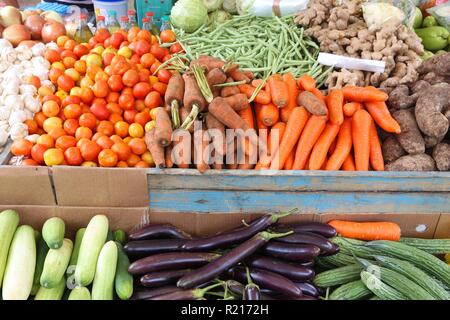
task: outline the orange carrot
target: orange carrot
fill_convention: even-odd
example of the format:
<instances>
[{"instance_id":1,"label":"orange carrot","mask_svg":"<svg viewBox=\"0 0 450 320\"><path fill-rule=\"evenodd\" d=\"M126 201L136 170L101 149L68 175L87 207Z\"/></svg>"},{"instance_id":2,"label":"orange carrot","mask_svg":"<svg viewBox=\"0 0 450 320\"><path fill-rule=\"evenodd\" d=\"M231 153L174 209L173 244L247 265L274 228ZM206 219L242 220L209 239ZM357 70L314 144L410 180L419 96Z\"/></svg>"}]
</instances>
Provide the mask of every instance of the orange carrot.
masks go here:
<instances>
[{"instance_id":1,"label":"orange carrot","mask_svg":"<svg viewBox=\"0 0 450 320\"><path fill-rule=\"evenodd\" d=\"M239 93L234 95L223 98L225 102L226 102L231 106L233 110L238 111L240 111L249 107L249 103L247 98L245 94Z\"/></svg>"},{"instance_id":2,"label":"orange carrot","mask_svg":"<svg viewBox=\"0 0 450 320\"><path fill-rule=\"evenodd\" d=\"M180 168L189 168L191 157L192 150L191 145L191 136L189 132L185 130L181 129L177 129L174 133L173 150L172 149L173 160L175 165Z\"/></svg>"},{"instance_id":3,"label":"orange carrot","mask_svg":"<svg viewBox=\"0 0 450 320\"><path fill-rule=\"evenodd\" d=\"M238 68L233 68L235 69L232 69L227 72L230 77L231 77L236 81L246 81L246 83L250 83L250 78L246 75L247 74Z\"/></svg>"},{"instance_id":4,"label":"orange carrot","mask_svg":"<svg viewBox=\"0 0 450 320\"><path fill-rule=\"evenodd\" d=\"M328 156L331 156L334 152L336 148L337 141L337 137L336 137L330 146L330 147L328 151Z\"/></svg>"},{"instance_id":5,"label":"orange carrot","mask_svg":"<svg viewBox=\"0 0 450 320\"><path fill-rule=\"evenodd\" d=\"M401 133L401 129L398 123L391 115L389 111L385 102L366 102L365 105L368 111L372 117L375 122L385 131L398 134Z\"/></svg>"},{"instance_id":6,"label":"orange carrot","mask_svg":"<svg viewBox=\"0 0 450 320\"><path fill-rule=\"evenodd\" d=\"M362 87L351 86L347 86L342 89L344 94L345 100L353 102L363 102L382 101L386 101L388 98L388 94L372 86Z\"/></svg>"},{"instance_id":7,"label":"orange carrot","mask_svg":"<svg viewBox=\"0 0 450 320\"><path fill-rule=\"evenodd\" d=\"M326 103L326 99L321 90L320 90L316 88L315 88L309 92L313 93L319 100L321 100L325 105Z\"/></svg>"},{"instance_id":8,"label":"orange carrot","mask_svg":"<svg viewBox=\"0 0 450 320\"><path fill-rule=\"evenodd\" d=\"M209 169L210 169L208 162L209 162L209 159L207 159L207 150L209 143L209 135L206 130L201 130L200 134L198 137L194 138L194 146L195 158L196 166L199 171L199 172L203 173Z\"/></svg>"},{"instance_id":9,"label":"orange carrot","mask_svg":"<svg viewBox=\"0 0 450 320\"><path fill-rule=\"evenodd\" d=\"M336 147L329 159L325 170L339 170L342 166L345 161L348 157L351 151L352 145L352 132L351 128L352 120L351 118L346 118L340 129L337 140Z\"/></svg>"},{"instance_id":10,"label":"orange carrot","mask_svg":"<svg viewBox=\"0 0 450 320\"><path fill-rule=\"evenodd\" d=\"M283 168L286 161L298 140L307 122L309 117L308 113L304 107L297 107L292 110L289 120L288 120L284 134L278 150L272 158L270 169L273 170L279 170Z\"/></svg>"},{"instance_id":11,"label":"orange carrot","mask_svg":"<svg viewBox=\"0 0 450 320\"><path fill-rule=\"evenodd\" d=\"M282 122L278 122L271 128L267 141L267 149L265 154L260 158L258 163L260 167L269 167L270 165L271 159L271 155L275 154L278 149L283 137L286 128L286 124Z\"/></svg>"},{"instance_id":12,"label":"orange carrot","mask_svg":"<svg viewBox=\"0 0 450 320\"><path fill-rule=\"evenodd\" d=\"M273 104L272 103L265 105L261 105L258 116L260 121L264 123L267 126L271 126L278 122L279 116L279 109Z\"/></svg>"},{"instance_id":13,"label":"orange carrot","mask_svg":"<svg viewBox=\"0 0 450 320\"><path fill-rule=\"evenodd\" d=\"M290 153L286 160L284 165L283 170L292 170L292 167L294 162L296 145Z\"/></svg>"},{"instance_id":14,"label":"orange carrot","mask_svg":"<svg viewBox=\"0 0 450 320\"><path fill-rule=\"evenodd\" d=\"M313 91L316 87L316 83L315 79L310 76L306 74L303 74L298 80L298 86L300 90Z\"/></svg>"},{"instance_id":15,"label":"orange carrot","mask_svg":"<svg viewBox=\"0 0 450 320\"><path fill-rule=\"evenodd\" d=\"M350 153L345 160L342 166L342 170L347 171L356 171L356 169L353 156L352 153Z\"/></svg>"},{"instance_id":16,"label":"orange carrot","mask_svg":"<svg viewBox=\"0 0 450 320\"><path fill-rule=\"evenodd\" d=\"M381 240L400 241L401 231L400 227L396 223L390 222L358 222L335 220L333 220L327 223L335 228L338 234L344 237L356 239L370 241L377 240Z\"/></svg>"},{"instance_id":17,"label":"orange carrot","mask_svg":"<svg viewBox=\"0 0 450 320\"><path fill-rule=\"evenodd\" d=\"M273 103L279 108L283 108L287 106L289 102L289 92L287 84L283 81L281 76L277 74L271 76L268 81L271 95Z\"/></svg>"},{"instance_id":18,"label":"orange carrot","mask_svg":"<svg viewBox=\"0 0 450 320\"><path fill-rule=\"evenodd\" d=\"M253 81L252 79L251 85L256 88L264 81L261 79L254 79ZM265 85L263 85L262 87L264 90L265 86Z\"/></svg>"},{"instance_id":19,"label":"orange carrot","mask_svg":"<svg viewBox=\"0 0 450 320\"><path fill-rule=\"evenodd\" d=\"M312 93L308 91L304 91L299 94L297 99L297 103L299 106L303 106L312 114L318 116L323 116L328 115L328 110L326 105L322 100L318 98Z\"/></svg>"},{"instance_id":20,"label":"orange carrot","mask_svg":"<svg viewBox=\"0 0 450 320\"><path fill-rule=\"evenodd\" d=\"M156 117L155 122L156 120L155 128L154 137L159 144L163 147L167 146L171 143L172 131L172 123L168 113L163 107L158 107L156 111Z\"/></svg>"},{"instance_id":21,"label":"orange carrot","mask_svg":"<svg viewBox=\"0 0 450 320\"><path fill-rule=\"evenodd\" d=\"M355 158L355 165L357 171L369 171L370 146L370 129L373 121L370 115L367 111L363 110L358 110L354 115L352 119L352 136Z\"/></svg>"},{"instance_id":22,"label":"orange carrot","mask_svg":"<svg viewBox=\"0 0 450 320\"><path fill-rule=\"evenodd\" d=\"M286 83L288 90L289 98L287 106L281 109L280 111L281 121L286 122L288 121L291 112L297 105L297 99L299 92L295 79L291 73L287 73L282 76L284 83Z\"/></svg>"},{"instance_id":23,"label":"orange carrot","mask_svg":"<svg viewBox=\"0 0 450 320\"><path fill-rule=\"evenodd\" d=\"M372 120L372 124L370 128L370 163L372 168L377 171L384 171L384 161L381 146L376 128L374 123Z\"/></svg>"},{"instance_id":24,"label":"orange carrot","mask_svg":"<svg viewBox=\"0 0 450 320\"><path fill-rule=\"evenodd\" d=\"M260 113L261 105L259 104L255 104L255 118L258 131L259 130L267 130L269 127L265 125L262 121L258 120L260 119Z\"/></svg>"},{"instance_id":25,"label":"orange carrot","mask_svg":"<svg viewBox=\"0 0 450 320\"><path fill-rule=\"evenodd\" d=\"M267 104L271 102L271 98L270 97L266 92L265 90L260 90L258 94L256 96L254 100L256 103L263 104ZM248 84L242 84L237 87L239 88L240 92L246 94L247 98L250 99L253 94L255 90L256 89L252 86Z\"/></svg>"},{"instance_id":26,"label":"orange carrot","mask_svg":"<svg viewBox=\"0 0 450 320\"><path fill-rule=\"evenodd\" d=\"M325 156L325 159L320 169L321 170L326 170L326 167L328 162L328 158L329 157Z\"/></svg>"},{"instance_id":27,"label":"orange carrot","mask_svg":"<svg viewBox=\"0 0 450 320\"><path fill-rule=\"evenodd\" d=\"M293 170L303 170L307 162L306 162L313 148L326 126L327 120L327 116L318 116L312 115L307 122L299 141L294 161Z\"/></svg>"},{"instance_id":28,"label":"orange carrot","mask_svg":"<svg viewBox=\"0 0 450 320\"><path fill-rule=\"evenodd\" d=\"M229 128L234 129L240 129L247 130L248 126L246 122L238 115L224 99L220 97L216 97L209 105L208 109L214 117L225 125Z\"/></svg>"},{"instance_id":29,"label":"orange carrot","mask_svg":"<svg viewBox=\"0 0 450 320\"><path fill-rule=\"evenodd\" d=\"M327 124L314 146L311 152L309 163L309 170L319 170L323 164L326 159L329 148L332 143L336 137L339 131L340 126L336 124Z\"/></svg>"},{"instance_id":30,"label":"orange carrot","mask_svg":"<svg viewBox=\"0 0 450 320\"><path fill-rule=\"evenodd\" d=\"M249 129L254 129L254 121L253 112L251 107L248 108L239 112L240 117L245 121ZM249 138L245 138L245 141L242 141L244 149L245 154L248 155L252 155L255 151L256 153L256 146L252 144L252 143Z\"/></svg>"},{"instance_id":31,"label":"orange carrot","mask_svg":"<svg viewBox=\"0 0 450 320\"><path fill-rule=\"evenodd\" d=\"M342 90L338 89L334 89L336 90L331 90L327 98L327 104L329 112L330 119L330 123L340 125L343 123L344 119L343 111L344 97Z\"/></svg>"},{"instance_id":32,"label":"orange carrot","mask_svg":"<svg viewBox=\"0 0 450 320\"><path fill-rule=\"evenodd\" d=\"M358 110L363 109L363 107L361 103L357 102L350 102L343 105L343 112L346 117L352 117L354 113Z\"/></svg>"},{"instance_id":33,"label":"orange carrot","mask_svg":"<svg viewBox=\"0 0 450 320\"><path fill-rule=\"evenodd\" d=\"M159 168L164 168L165 166L165 151L163 147L159 144L155 137L155 128L154 128L147 132L145 136L145 140L147 147L151 154L156 167Z\"/></svg>"}]
</instances>

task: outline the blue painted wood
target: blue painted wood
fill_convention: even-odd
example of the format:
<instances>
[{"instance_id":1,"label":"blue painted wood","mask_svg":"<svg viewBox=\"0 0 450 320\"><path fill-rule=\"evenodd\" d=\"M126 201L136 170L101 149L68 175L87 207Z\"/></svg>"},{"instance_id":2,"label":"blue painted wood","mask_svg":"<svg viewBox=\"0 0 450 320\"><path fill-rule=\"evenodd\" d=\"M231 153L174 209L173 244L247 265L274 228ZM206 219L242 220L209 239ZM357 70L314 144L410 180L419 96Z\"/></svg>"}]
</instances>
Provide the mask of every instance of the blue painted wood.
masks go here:
<instances>
[{"instance_id":1,"label":"blue painted wood","mask_svg":"<svg viewBox=\"0 0 450 320\"><path fill-rule=\"evenodd\" d=\"M207 190L163 190L151 189L149 205L151 210L155 212L198 212L202 213L215 212L230 212L263 213L273 212L279 210L283 211L297 208L303 213L431 213L450 212L450 198L448 192L421 193L417 192L297 192L255 191Z\"/></svg>"}]
</instances>

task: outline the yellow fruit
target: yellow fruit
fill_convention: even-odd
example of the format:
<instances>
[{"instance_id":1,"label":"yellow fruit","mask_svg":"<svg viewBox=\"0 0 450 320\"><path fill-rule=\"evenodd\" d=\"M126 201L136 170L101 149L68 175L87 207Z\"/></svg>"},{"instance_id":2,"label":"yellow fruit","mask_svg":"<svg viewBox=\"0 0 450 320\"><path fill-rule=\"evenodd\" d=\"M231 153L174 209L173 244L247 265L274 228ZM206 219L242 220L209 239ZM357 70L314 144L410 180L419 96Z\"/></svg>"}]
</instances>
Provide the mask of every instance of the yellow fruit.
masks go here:
<instances>
[{"instance_id":1,"label":"yellow fruit","mask_svg":"<svg viewBox=\"0 0 450 320\"><path fill-rule=\"evenodd\" d=\"M70 95L73 96L81 96L81 88L79 87L73 87L70 92Z\"/></svg>"},{"instance_id":2,"label":"yellow fruit","mask_svg":"<svg viewBox=\"0 0 450 320\"><path fill-rule=\"evenodd\" d=\"M143 126L137 123L134 123L129 126L129 130L128 130L130 137L135 138L142 138L144 135L144 131Z\"/></svg>"},{"instance_id":3,"label":"yellow fruit","mask_svg":"<svg viewBox=\"0 0 450 320\"><path fill-rule=\"evenodd\" d=\"M144 153L141 157L143 161L147 163L151 167L155 165L153 158L150 152L148 151Z\"/></svg>"},{"instance_id":4,"label":"yellow fruit","mask_svg":"<svg viewBox=\"0 0 450 320\"><path fill-rule=\"evenodd\" d=\"M150 130L154 128L156 123L155 120L151 120L153 121L149 121L145 126L145 132L149 132Z\"/></svg>"},{"instance_id":5,"label":"yellow fruit","mask_svg":"<svg viewBox=\"0 0 450 320\"><path fill-rule=\"evenodd\" d=\"M103 51L104 53L105 48L102 46L97 46L91 50L91 53L96 53L94 54L102 55Z\"/></svg>"},{"instance_id":6,"label":"yellow fruit","mask_svg":"<svg viewBox=\"0 0 450 320\"><path fill-rule=\"evenodd\" d=\"M86 161L82 163L81 166L84 167L95 167L99 166L94 162L90 161Z\"/></svg>"},{"instance_id":7,"label":"yellow fruit","mask_svg":"<svg viewBox=\"0 0 450 320\"><path fill-rule=\"evenodd\" d=\"M92 53L87 56L86 63L88 67L94 65L98 65L96 66L102 67L103 66L102 57L98 54Z\"/></svg>"},{"instance_id":8,"label":"yellow fruit","mask_svg":"<svg viewBox=\"0 0 450 320\"><path fill-rule=\"evenodd\" d=\"M62 100L68 96L68 93L62 90L58 90L55 94L57 96Z\"/></svg>"},{"instance_id":9,"label":"yellow fruit","mask_svg":"<svg viewBox=\"0 0 450 320\"><path fill-rule=\"evenodd\" d=\"M80 80L80 75L78 71L73 68L68 68L70 69L65 70L65 74L69 76L71 78L76 82Z\"/></svg>"},{"instance_id":10,"label":"yellow fruit","mask_svg":"<svg viewBox=\"0 0 450 320\"><path fill-rule=\"evenodd\" d=\"M47 86L41 86L38 90L38 94L43 97L45 96L52 95L54 93L53 89Z\"/></svg>"},{"instance_id":11,"label":"yellow fruit","mask_svg":"<svg viewBox=\"0 0 450 320\"><path fill-rule=\"evenodd\" d=\"M149 79L150 77L149 81L150 79L150 84L154 85L152 84L159 82L158 78L155 76L150 76Z\"/></svg>"},{"instance_id":12,"label":"yellow fruit","mask_svg":"<svg viewBox=\"0 0 450 320\"><path fill-rule=\"evenodd\" d=\"M62 164L64 160L64 154L62 150L56 148L52 148L45 151L43 157L44 157L44 161L47 166L51 166L58 165Z\"/></svg>"},{"instance_id":13,"label":"yellow fruit","mask_svg":"<svg viewBox=\"0 0 450 320\"><path fill-rule=\"evenodd\" d=\"M123 56L128 59L131 58L132 54L133 54L131 49L126 46L123 47L118 50L118 54Z\"/></svg>"},{"instance_id":14,"label":"yellow fruit","mask_svg":"<svg viewBox=\"0 0 450 320\"><path fill-rule=\"evenodd\" d=\"M50 117L45 120L43 124L43 128L47 133L51 131L52 129L57 128L62 128L63 125L62 120L61 118L57 117Z\"/></svg>"},{"instance_id":15,"label":"yellow fruit","mask_svg":"<svg viewBox=\"0 0 450 320\"><path fill-rule=\"evenodd\" d=\"M65 71L65 67L63 63L59 61L56 62L55 61L52 65L52 68L61 69L59 70Z\"/></svg>"},{"instance_id":16,"label":"yellow fruit","mask_svg":"<svg viewBox=\"0 0 450 320\"><path fill-rule=\"evenodd\" d=\"M156 116L157 108L154 108L150 110L150 115L152 120L156 120Z\"/></svg>"}]
</instances>

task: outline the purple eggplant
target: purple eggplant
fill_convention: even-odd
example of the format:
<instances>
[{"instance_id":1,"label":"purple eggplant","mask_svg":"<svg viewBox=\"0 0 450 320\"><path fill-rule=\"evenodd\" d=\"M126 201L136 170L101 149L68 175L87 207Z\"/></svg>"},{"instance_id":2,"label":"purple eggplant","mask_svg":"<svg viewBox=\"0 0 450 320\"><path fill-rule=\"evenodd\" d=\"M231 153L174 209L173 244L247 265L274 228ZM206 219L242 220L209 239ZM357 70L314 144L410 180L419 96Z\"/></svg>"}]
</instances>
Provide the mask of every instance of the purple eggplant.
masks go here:
<instances>
[{"instance_id":1,"label":"purple eggplant","mask_svg":"<svg viewBox=\"0 0 450 320\"><path fill-rule=\"evenodd\" d=\"M320 295L319 289L314 285L310 283L306 282L302 283L297 283L296 281L296 286L301 290L304 295L312 296L315 297L319 297Z\"/></svg>"},{"instance_id":2,"label":"purple eggplant","mask_svg":"<svg viewBox=\"0 0 450 320\"><path fill-rule=\"evenodd\" d=\"M340 247L336 244L332 243L333 246L331 250L320 255L324 256L327 256L336 254L340 252Z\"/></svg>"},{"instance_id":3,"label":"purple eggplant","mask_svg":"<svg viewBox=\"0 0 450 320\"><path fill-rule=\"evenodd\" d=\"M153 240L141 240L128 242L124 247L124 251L130 256L147 256L159 253L182 251L181 248L186 240L176 239L157 239Z\"/></svg>"},{"instance_id":4,"label":"purple eggplant","mask_svg":"<svg viewBox=\"0 0 450 320\"><path fill-rule=\"evenodd\" d=\"M331 226L327 224L316 222L302 222L304 223L290 224L280 224L273 228L274 231L279 232L284 232L292 230L296 233L299 232L310 232L321 235L327 238L335 237L337 234L336 230Z\"/></svg>"},{"instance_id":5,"label":"purple eggplant","mask_svg":"<svg viewBox=\"0 0 450 320\"><path fill-rule=\"evenodd\" d=\"M298 265L291 264L289 263L275 258L256 255L247 260L246 263L248 266L278 273L294 281L305 281L314 279L315 272L310 268Z\"/></svg>"},{"instance_id":6,"label":"purple eggplant","mask_svg":"<svg viewBox=\"0 0 450 320\"><path fill-rule=\"evenodd\" d=\"M283 276L273 272L259 269L255 268L251 268L249 272L253 282L261 288L267 288L284 295L293 296L302 296L302 291L296 286L294 282ZM246 273L246 269L243 267L234 267L228 271L232 279L242 282L246 281L247 277Z\"/></svg>"},{"instance_id":7,"label":"purple eggplant","mask_svg":"<svg viewBox=\"0 0 450 320\"><path fill-rule=\"evenodd\" d=\"M306 262L311 261L315 258L320 254L320 248L314 245L300 244L293 244L277 242L271 242L266 245L262 250L262 252L268 255L281 259L296 262Z\"/></svg>"},{"instance_id":8,"label":"purple eggplant","mask_svg":"<svg viewBox=\"0 0 450 320\"><path fill-rule=\"evenodd\" d=\"M288 236L276 239L276 241L287 243L298 244L309 244L314 245L320 248L321 253L326 253L333 252L334 247L335 247L333 243L326 238L320 235L308 232L297 232L299 233L294 233Z\"/></svg>"},{"instance_id":9,"label":"purple eggplant","mask_svg":"<svg viewBox=\"0 0 450 320\"><path fill-rule=\"evenodd\" d=\"M165 286L161 287L152 289L146 289L138 290L134 292L132 298L131 296L131 300L144 300L152 298L157 296L160 295L171 293L176 291L180 291L182 289L175 287L177 286Z\"/></svg>"},{"instance_id":10,"label":"purple eggplant","mask_svg":"<svg viewBox=\"0 0 450 320\"><path fill-rule=\"evenodd\" d=\"M261 296L259 286L253 283L249 283L251 284L247 284L244 289L243 300L253 301L260 300L261 300Z\"/></svg>"},{"instance_id":11,"label":"purple eggplant","mask_svg":"<svg viewBox=\"0 0 450 320\"><path fill-rule=\"evenodd\" d=\"M293 213L295 209L285 213L265 215L251 222L249 226L245 227L240 227L234 230L209 237L189 240L181 247L187 251L206 251L219 248L226 248L234 244L238 244L249 239L258 233L265 230L270 226L277 222L281 218Z\"/></svg>"},{"instance_id":12,"label":"purple eggplant","mask_svg":"<svg viewBox=\"0 0 450 320\"><path fill-rule=\"evenodd\" d=\"M297 297L283 296L277 296L278 300L318 300L318 298L316 297L303 294L301 297Z\"/></svg>"},{"instance_id":13,"label":"purple eggplant","mask_svg":"<svg viewBox=\"0 0 450 320\"><path fill-rule=\"evenodd\" d=\"M274 234L264 231L258 233L250 239L241 244L210 263L198 269L192 271L184 276L178 281L177 286L186 289L194 287L213 279L225 272L233 266L244 260L266 244L271 239L286 235L287 234Z\"/></svg>"},{"instance_id":14,"label":"purple eggplant","mask_svg":"<svg viewBox=\"0 0 450 320\"><path fill-rule=\"evenodd\" d=\"M158 287L171 284L176 284L177 280L190 271L189 269L184 269L180 270L175 270L155 272L147 274L141 277L140 280L141 285L145 287Z\"/></svg>"},{"instance_id":15,"label":"purple eggplant","mask_svg":"<svg viewBox=\"0 0 450 320\"><path fill-rule=\"evenodd\" d=\"M130 240L143 240L159 238L160 239L168 238L179 239L192 239L192 236L185 232L170 224L149 224L130 234L129 237Z\"/></svg>"},{"instance_id":16,"label":"purple eggplant","mask_svg":"<svg viewBox=\"0 0 450 320\"><path fill-rule=\"evenodd\" d=\"M195 268L206 264L220 257L220 255L211 253L196 253L179 252L175 253L163 253L150 256L133 262L129 267L128 271L134 275L143 275L152 272L164 270L184 269L189 268Z\"/></svg>"},{"instance_id":17,"label":"purple eggplant","mask_svg":"<svg viewBox=\"0 0 450 320\"><path fill-rule=\"evenodd\" d=\"M218 283L201 289L197 289L181 290L170 293L163 295L157 296L151 299L152 300L200 300L204 299L205 294L206 294L211 290L219 286L223 286L223 283Z\"/></svg>"},{"instance_id":18,"label":"purple eggplant","mask_svg":"<svg viewBox=\"0 0 450 320\"><path fill-rule=\"evenodd\" d=\"M309 261L301 263L295 264L296 265L302 266L304 267L313 268L315 266L315 262L312 260L313 261Z\"/></svg>"},{"instance_id":19,"label":"purple eggplant","mask_svg":"<svg viewBox=\"0 0 450 320\"><path fill-rule=\"evenodd\" d=\"M233 295L237 297L238 299L242 299L245 287L244 285L237 281L233 280L226 280L226 285ZM260 300L274 300L274 298L268 295L261 292L261 289L260 292Z\"/></svg>"}]
</instances>

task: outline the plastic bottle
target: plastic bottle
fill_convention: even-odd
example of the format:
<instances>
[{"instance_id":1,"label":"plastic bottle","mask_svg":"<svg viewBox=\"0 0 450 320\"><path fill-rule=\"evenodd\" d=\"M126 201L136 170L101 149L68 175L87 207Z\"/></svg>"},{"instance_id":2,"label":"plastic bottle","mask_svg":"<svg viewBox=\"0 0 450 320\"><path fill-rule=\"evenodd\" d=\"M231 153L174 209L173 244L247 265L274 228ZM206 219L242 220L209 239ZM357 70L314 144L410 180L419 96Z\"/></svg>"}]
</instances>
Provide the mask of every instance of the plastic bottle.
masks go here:
<instances>
[{"instance_id":1,"label":"plastic bottle","mask_svg":"<svg viewBox=\"0 0 450 320\"><path fill-rule=\"evenodd\" d=\"M161 22L162 22L160 30L161 32L165 30L169 30L171 29L170 20L169 16L164 16L161 18Z\"/></svg>"},{"instance_id":2,"label":"plastic bottle","mask_svg":"<svg viewBox=\"0 0 450 320\"><path fill-rule=\"evenodd\" d=\"M142 28L140 29L150 31L149 19L147 17L143 17L145 18L142 18Z\"/></svg>"},{"instance_id":3,"label":"plastic bottle","mask_svg":"<svg viewBox=\"0 0 450 320\"><path fill-rule=\"evenodd\" d=\"M157 36L159 35L159 31L156 25L155 25L153 20L154 14L153 12L148 12L147 11L146 16L149 20L149 29L148 29L153 35Z\"/></svg>"},{"instance_id":4,"label":"plastic bottle","mask_svg":"<svg viewBox=\"0 0 450 320\"><path fill-rule=\"evenodd\" d=\"M111 34L115 32L120 29L121 26L120 25L118 20L117 19L117 15L116 11L112 10L109 10L108 13L108 18L106 22L107 27L109 31Z\"/></svg>"},{"instance_id":5,"label":"plastic bottle","mask_svg":"<svg viewBox=\"0 0 450 320\"><path fill-rule=\"evenodd\" d=\"M96 26L96 30L104 29L108 29L107 28L105 20L105 17L103 16L97 16L96 20L97 20Z\"/></svg>"},{"instance_id":6,"label":"plastic bottle","mask_svg":"<svg viewBox=\"0 0 450 320\"><path fill-rule=\"evenodd\" d=\"M136 16L136 11L131 9L129 10L128 11L129 24L130 30L132 27L136 27L138 26Z\"/></svg>"},{"instance_id":7,"label":"plastic bottle","mask_svg":"<svg viewBox=\"0 0 450 320\"><path fill-rule=\"evenodd\" d=\"M128 16L122 16L120 19L120 23L121 29L128 31L130 27L129 24L129 20Z\"/></svg>"},{"instance_id":8,"label":"plastic bottle","mask_svg":"<svg viewBox=\"0 0 450 320\"><path fill-rule=\"evenodd\" d=\"M78 42L79 43L84 43L88 42L90 38L92 38L93 35L90 29L87 24L87 15L83 12L80 16L79 24L74 35L74 40Z\"/></svg>"}]
</instances>

